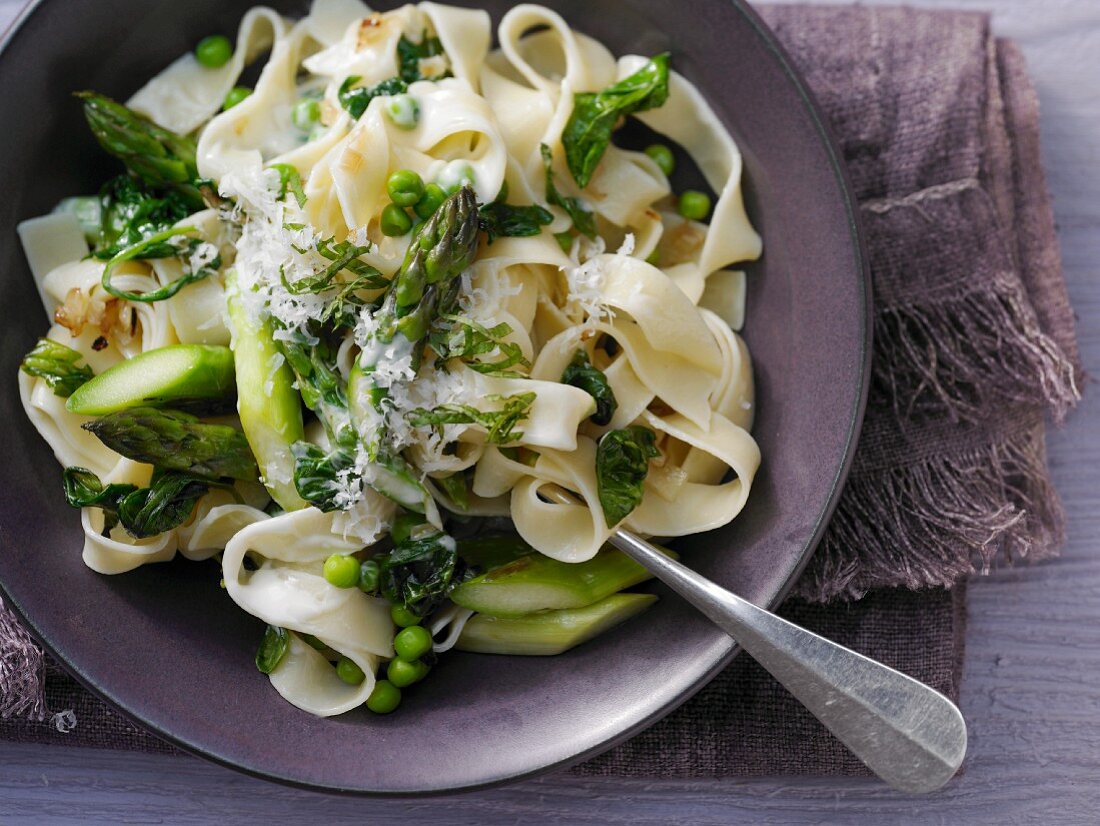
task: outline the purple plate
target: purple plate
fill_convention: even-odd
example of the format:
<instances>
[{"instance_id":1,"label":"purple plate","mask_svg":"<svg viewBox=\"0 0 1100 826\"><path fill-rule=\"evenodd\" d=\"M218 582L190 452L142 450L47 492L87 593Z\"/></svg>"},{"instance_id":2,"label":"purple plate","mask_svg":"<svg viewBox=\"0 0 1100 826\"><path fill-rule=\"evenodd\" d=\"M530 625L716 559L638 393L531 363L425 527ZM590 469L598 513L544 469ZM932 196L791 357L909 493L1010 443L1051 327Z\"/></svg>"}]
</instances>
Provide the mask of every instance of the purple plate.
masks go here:
<instances>
[{"instance_id":1,"label":"purple plate","mask_svg":"<svg viewBox=\"0 0 1100 826\"><path fill-rule=\"evenodd\" d=\"M362 710L331 719L314 718L285 703L251 662L262 626L230 602L210 565L178 562L107 578L83 567L78 516L62 500L60 468L21 410L15 380L19 360L47 326L14 230L18 221L47 212L63 196L94 191L117 168L95 145L69 92L88 87L122 98L209 32L235 32L245 0L98 0L94 3L53 1L34 4L9 33L0 54L0 97L8 114L0 131L0 275L4 295L0 411L4 424L4 490L0 502L0 579L7 600L44 644L84 685L140 724L189 751L255 775L309 787L360 793L426 793L485 786L574 763L615 745L680 706L736 654L732 640L661 587L662 600L650 612L563 656L539 659L451 653L405 701L398 713L380 718ZM795 579L824 530L849 466L863 411L869 364L869 290L854 204L836 148L805 85L760 19L742 3L717 0L693 3L691 15L670 13L673 4L659 0L548 0L572 25L602 40L615 54L672 52L674 67L696 83L725 121L744 152L748 211L764 238L765 256L750 268L747 340L755 360L762 467L745 512L728 527L676 543L684 558L703 574L762 605L775 606ZM497 18L511 3L483 0L484 6ZM287 14L303 14L303 2L276 2Z\"/></svg>"}]
</instances>

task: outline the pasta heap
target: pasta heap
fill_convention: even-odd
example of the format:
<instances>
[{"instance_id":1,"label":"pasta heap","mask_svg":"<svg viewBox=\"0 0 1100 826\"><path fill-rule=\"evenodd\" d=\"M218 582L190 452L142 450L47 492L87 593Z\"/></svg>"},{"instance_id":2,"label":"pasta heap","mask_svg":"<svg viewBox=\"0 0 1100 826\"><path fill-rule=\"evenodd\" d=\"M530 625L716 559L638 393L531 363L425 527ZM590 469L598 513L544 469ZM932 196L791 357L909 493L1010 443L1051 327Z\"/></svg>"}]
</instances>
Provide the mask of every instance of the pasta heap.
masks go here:
<instances>
[{"instance_id":1,"label":"pasta heap","mask_svg":"<svg viewBox=\"0 0 1100 826\"><path fill-rule=\"evenodd\" d=\"M492 52L489 14L426 2L377 14L355 0L316 0L309 16L293 22L262 6L244 15L231 58L213 68L187 53L144 86L126 105L170 134L196 136L193 176L207 203L114 255L92 255L71 207L23 224L21 233L52 324L47 338L76 352L93 375L172 345L233 346L239 413L184 425L242 427L260 471L193 487L176 527L141 538L103 502L114 485L123 493L156 486L165 469L106 445L95 416L74 412L51 378L24 366L18 381L25 411L66 469L86 469L97 503L81 508L86 565L113 575L175 557L220 560L225 590L241 608L271 626L257 660L283 698L314 715L337 715L379 697L379 669L395 656L395 626L424 622L437 652L456 644L472 611L442 599L415 603L407 577L397 603L383 586L339 587L331 558L353 558L352 575L388 545L430 540L451 590L479 564L456 562L451 517L507 518L526 545L553 561L592 561L618 525L647 536L674 537L718 528L741 512L761 456L752 437L753 385L749 355L741 339L744 275L729 265L758 257L762 248L741 204L739 150L698 90L656 58L614 56L545 7L520 4L502 18ZM625 94L648 77L660 78L650 100L605 119L608 133L623 112L683 147L718 196L709 225L682 216L657 156L604 142L593 158L578 157L579 101L599 109L601 93ZM479 229L469 261L457 255L453 289L426 262L427 282L410 287L414 301L438 287L440 308L415 335L408 331L398 280L418 271L414 252L462 221ZM624 461L641 495L616 499L608 483L616 456ZM252 94L223 110L244 69L267 54ZM302 432L287 436L270 418L287 393ZM548 485L566 489L576 502L562 505L539 494ZM255 336L267 336L246 374L245 360ZM165 287L179 291L159 301L149 297Z\"/></svg>"}]
</instances>

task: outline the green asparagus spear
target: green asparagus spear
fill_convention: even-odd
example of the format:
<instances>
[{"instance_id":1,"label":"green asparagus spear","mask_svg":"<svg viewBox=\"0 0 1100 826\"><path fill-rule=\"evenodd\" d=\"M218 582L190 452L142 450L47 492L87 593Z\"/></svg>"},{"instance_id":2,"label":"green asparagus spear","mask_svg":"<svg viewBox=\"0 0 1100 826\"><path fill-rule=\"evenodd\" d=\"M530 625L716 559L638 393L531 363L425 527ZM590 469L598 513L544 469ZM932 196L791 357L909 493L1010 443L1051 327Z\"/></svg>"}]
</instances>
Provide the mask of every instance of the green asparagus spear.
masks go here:
<instances>
[{"instance_id":1,"label":"green asparagus spear","mask_svg":"<svg viewBox=\"0 0 1100 826\"><path fill-rule=\"evenodd\" d=\"M644 610L658 600L656 596L649 594L620 593L611 595L596 603L582 608L568 609L538 613L516 618L499 618L475 614L466 624L456 645L459 650L482 653L521 655L557 655L587 641Z\"/></svg>"},{"instance_id":2,"label":"green asparagus spear","mask_svg":"<svg viewBox=\"0 0 1100 826\"><path fill-rule=\"evenodd\" d=\"M193 138L176 134L159 126L121 104L103 95L86 91L75 94L83 100L85 116L91 130L104 150L123 161L129 170L148 184L173 188L188 196L196 210L202 208L201 196L192 183L198 178L196 162L196 144Z\"/></svg>"},{"instance_id":3,"label":"green asparagus spear","mask_svg":"<svg viewBox=\"0 0 1100 826\"><path fill-rule=\"evenodd\" d=\"M411 343L418 343L426 337L431 324L441 312L447 312L457 296L458 278L476 256L479 237L479 218L475 193L466 185L446 199L436 212L415 233L402 263L389 288L379 314L379 340L388 344L398 332Z\"/></svg>"},{"instance_id":4,"label":"green asparagus spear","mask_svg":"<svg viewBox=\"0 0 1100 826\"><path fill-rule=\"evenodd\" d=\"M82 425L107 446L125 457L161 468L212 478L227 477L254 482L258 476L257 464L244 434L233 427L200 422L197 417L182 412L141 407L113 413Z\"/></svg>"},{"instance_id":5,"label":"green asparagus spear","mask_svg":"<svg viewBox=\"0 0 1100 826\"><path fill-rule=\"evenodd\" d=\"M264 483L274 500L286 510L295 510L306 506L294 483L295 461L291 446L305 437L299 393L293 387L294 377L272 337L271 322L256 324L249 317L240 300L235 270L227 274L227 303L233 342L233 358L235 366L238 395L238 411L246 437L259 466Z\"/></svg>"},{"instance_id":6,"label":"green asparagus spear","mask_svg":"<svg viewBox=\"0 0 1100 826\"><path fill-rule=\"evenodd\" d=\"M411 349L415 364L419 357L419 346L428 335L430 325L440 314L448 312L454 304L460 284L459 277L476 255L479 229L476 197L470 187L463 187L446 199L439 208L414 234L402 264L389 285L376 319L377 329L352 371L346 395L355 432L363 441L377 470L371 486L404 507L419 513L425 512L430 495L402 458L386 449L380 414L385 391L374 384L372 375L383 350L393 344Z\"/></svg>"},{"instance_id":7,"label":"green asparagus spear","mask_svg":"<svg viewBox=\"0 0 1100 826\"><path fill-rule=\"evenodd\" d=\"M180 344L150 350L119 363L79 386L69 397L65 407L71 412L84 415L102 415L138 406L169 407L197 406L208 410L230 405L234 394L234 360L229 348L214 345Z\"/></svg>"},{"instance_id":8,"label":"green asparagus spear","mask_svg":"<svg viewBox=\"0 0 1100 826\"><path fill-rule=\"evenodd\" d=\"M363 422L377 420L367 405L380 410L384 393L371 378L383 349L395 344L412 349L415 364L418 354L418 346L427 336L431 325L439 315L449 312L455 302L460 284L459 277L476 255L479 237L478 211L475 193L466 185L447 198L433 214L414 234L402 263L390 284L376 318L377 329L352 372L349 389L352 416L360 435L367 438L367 448L373 456L382 450L384 433L376 431L368 435L363 433Z\"/></svg>"},{"instance_id":9,"label":"green asparagus spear","mask_svg":"<svg viewBox=\"0 0 1100 826\"><path fill-rule=\"evenodd\" d=\"M459 605L493 617L518 617L538 611L577 608L593 604L610 595L649 579L652 575L643 567L618 550L604 548L592 559L579 563L567 563L552 559L529 549L525 555L459 585L450 596ZM665 550L665 554L674 555L671 551Z\"/></svg>"},{"instance_id":10,"label":"green asparagus spear","mask_svg":"<svg viewBox=\"0 0 1100 826\"><path fill-rule=\"evenodd\" d=\"M348 397L348 392L335 366L336 353L322 330L318 328L312 337L292 335L279 341L279 345L293 374L305 405L316 414L326 431L330 445L328 453L306 442L297 443L293 448L296 461L294 476L298 493L307 501L325 511L341 508L337 496L344 485L340 478L348 473L355 463L355 453L359 442L358 431L353 427ZM375 458L370 484L376 490L409 510L424 514L431 495L400 455L380 453Z\"/></svg>"}]
</instances>

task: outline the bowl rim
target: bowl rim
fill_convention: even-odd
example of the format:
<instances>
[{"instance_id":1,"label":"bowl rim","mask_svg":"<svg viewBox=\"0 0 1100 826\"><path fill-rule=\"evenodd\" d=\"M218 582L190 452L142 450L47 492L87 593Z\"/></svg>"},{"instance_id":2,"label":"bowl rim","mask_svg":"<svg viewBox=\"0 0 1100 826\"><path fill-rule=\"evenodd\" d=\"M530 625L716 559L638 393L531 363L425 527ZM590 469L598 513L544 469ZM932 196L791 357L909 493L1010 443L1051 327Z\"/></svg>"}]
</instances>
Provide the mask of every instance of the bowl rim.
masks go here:
<instances>
[{"instance_id":1,"label":"bowl rim","mask_svg":"<svg viewBox=\"0 0 1100 826\"><path fill-rule=\"evenodd\" d=\"M841 460L831 483L830 490L789 576L764 607L774 611L790 592L822 539L838 503L852 465L865 414L870 385L873 329L873 297L870 267L858 202L838 141L815 96L783 45L747 0L724 0L748 23L754 34L773 56L787 83L793 88L815 130L837 184L846 219L862 311L859 315L859 358L854 376L856 387ZM724 651L700 677L677 694L675 699L597 744L550 763L541 764L523 771L464 785L404 790L370 790L336 787L239 764L231 758L216 753L149 722L114 699L105 687L61 657L18 601L13 598L0 579L0 594L6 607L16 615L39 645L88 691L133 724L184 751L246 775L310 791L359 797L398 798L432 797L489 789L515 783L581 763L622 743L669 715L708 684L741 652L741 647L729 638ZM27 22L47 4L47 0L29 0L0 37L0 68L6 60L8 48ZM0 527L0 537L7 533Z\"/></svg>"}]
</instances>

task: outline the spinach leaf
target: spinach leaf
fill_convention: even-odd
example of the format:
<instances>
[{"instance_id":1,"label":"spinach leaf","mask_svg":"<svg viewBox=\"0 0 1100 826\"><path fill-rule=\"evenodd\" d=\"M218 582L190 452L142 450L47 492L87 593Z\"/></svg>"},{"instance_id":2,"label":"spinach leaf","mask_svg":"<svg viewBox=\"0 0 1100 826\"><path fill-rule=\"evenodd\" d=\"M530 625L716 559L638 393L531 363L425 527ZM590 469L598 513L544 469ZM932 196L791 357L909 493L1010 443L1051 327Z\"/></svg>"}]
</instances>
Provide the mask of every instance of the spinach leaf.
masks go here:
<instances>
[{"instance_id":1,"label":"spinach leaf","mask_svg":"<svg viewBox=\"0 0 1100 826\"><path fill-rule=\"evenodd\" d=\"M635 425L623 429L610 431L600 439L597 449L596 467L598 496L608 526L613 527L620 522L641 503L643 495L643 484L648 472L648 460L661 455L655 444L656 440L654 432L643 426Z\"/></svg>"},{"instance_id":2,"label":"spinach leaf","mask_svg":"<svg viewBox=\"0 0 1100 826\"><path fill-rule=\"evenodd\" d=\"M438 427L448 424L479 424L487 430L486 441L491 444L507 444L521 438L523 433L513 429L525 418L536 397L534 391L507 396L489 395L485 400L502 403L501 410L484 411L468 405L454 404L442 404L431 410L416 408L408 414L408 421L413 427L430 426Z\"/></svg>"},{"instance_id":3,"label":"spinach leaf","mask_svg":"<svg viewBox=\"0 0 1100 826\"><path fill-rule=\"evenodd\" d=\"M604 373L592 365L585 349L579 349L562 375L562 382L585 391L597 401L597 411L590 418L596 425L603 426L609 424L618 406L614 393Z\"/></svg>"},{"instance_id":4,"label":"spinach leaf","mask_svg":"<svg viewBox=\"0 0 1100 826\"><path fill-rule=\"evenodd\" d=\"M552 151L546 144L541 144L540 149L544 166L547 203L564 209L571 219L576 230L589 238L594 239L596 235L596 225L594 215L583 208L580 199L561 195L555 184L552 166Z\"/></svg>"},{"instance_id":5,"label":"spinach leaf","mask_svg":"<svg viewBox=\"0 0 1100 826\"><path fill-rule=\"evenodd\" d=\"M198 500L209 491L209 483L186 474L174 472L154 473L150 487L138 489L121 499L118 505L119 521L129 534L137 538L151 537L175 528L187 520Z\"/></svg>"},{"instance_id":6,"label":"spinach leaf","mask_svg":"<svg viewBox=\"0 0 1100 826\"><path fill-rule=\"evenodd\" d=\"M380 576L379 581L382 595L394 605L402 605L418 616L427 616L442 604L462 578L464 567L457 554L455 541L444 533L436 532L416 538L407 538L397 544L390 552L373 558L379 565Z\"/></svg>"},{"instance_id":7,"label":"spinach leaf","mask_svg":"<svg viewBox=\"0 0 1100 826\"><path fill-rule=\"evenodd\" d=\"M78 388L93 377L93 372L88 365L77 366L77 362L83 359L82 354L64 345L46 338L40 338L33 349L24 358L19 368L28 375L43 379L56 396L68 397Z\"/></svg>"},{"instance_id":8,"label":"spinach leaf","mask_svg":"<svg viewBox=\"0 0 1100 826\"><path fill-rule=\"evenodd\" d=\"M453 75L449 70L440 75L428 78L421 74L419 60L445 54L441 41L438 37L428 37L425 31L420 43L415 43L402 36L397 45L397 50L400 78L408 84L423 79L436 80Z\"/></svg>"},{"instance_id":9,"label":"spinach leaf","mask_svg":"<svg viewBox=\"0 0 1100 826\"><path fill-rule=\"evenodd\" d=\"M261 673L270 674L276 669L286 656L289 650L290 639L287 631L280 627L268 625L255 656L256 667Z\"/></svg>"},{"instance_id":10,"label":"spinach leaf","mask_svg":"<svg viewBox=\"0 0 1100 826\"><path fill-rule=\"evenodd\" d=\"M371 100L379 96L389 96L404 93L407 89L407 83L399 77L390 78L370 87L358 87L354 86L362 79L358 76L350 76L344 80L339 89L337 96L340 104L357 121L367 109Z\"/></svg>"},{"instance_id":11,"label":"spinach leaf","mask_svg":"<svg viewBox=\"0 0 1100 826\"><path fill-rule=\"evenodd\" d=\"M334 445L347 447L356 444L357 438L351 425L346 382L336 366L337 346L317 324L310 324L308 332L294 331L279 340L278 345L295 376L304 404L321 418L331 441Z\"/></svg>"},{"instance_id":12,"label":"spinach leaf","mask_svg":"<svg viewBox=\"0 0 1100 826\"><path fill-rule=\"evenodd\" d=\"M99 194L100 208L100 227L93 256L101 260L110 260L122 250L171 228L191 214L193 210L184 198L174 190L158 196L130 175L123 175L113 179L103 186ZM166 255L176 254L177 250L171 249Z\"/></svg>"},{"instance_id":13,"label":"spinach leaf","mask_svg":"<svg viewBox=\"0 0 1100 826\"><path fill-rule=\"evenodd\" d=\"M662 106L668 98L669 54L663 53L652 58L638 71L598 93L577 93L574 97L574 108L562 134L568 166L577 184L582 188L588 185L597 166L611 140L612 131L618 121L628 115Z\"/></svg>"},{"instance_id":14,"label":"spinach leaf","mask_svg":"<svg viewBox=\"0 0 1100 826\"><path fill-rule=\"evenodd\" d=\"M338 495L342 488L341 479L354 469L354 453L342 447L327 453L321 448L304 440L292 444L291 451L295 459L294 481L296 489L301 497L324 512L329 512L342 509L337 501Z\"/></svg>"},{"instance_id":15,"label":"spinach leaf","mask_svg":"<svg viewBox=\"0 0 1100 826\"><path fill-rule=\"evenodd\" d=\"M155 472L149 487L141 488L128 484L114 484L104 485L92 471L78 467L65 468L63 478L66 500L71 507L98 507L106 513L106 530L118 523L135 538L151 537L177 527L189 517L197 500L208 492L211 482L176 472Z\"/></svg>"},{"instance_id":16,"label":"spinach leaf","mask_svg":"<svg viewBox=\"0 0 1100 826\"><path fill-rule=\"evenodd\" d=\"M542 226L552 222L554 216L543 207L536 205L518 206L506 204L502 201L495 201L482 206L479 211L481 228L487 233L489 245L499 237L528 237L540 234Z\"/></svg>"},{"instance_id":17,"label":"spinach leaf","mask_svg":"<svg viewBox=\"0 0 1100 826\"><path fill-rule=\"evenodd\" d=\"M69 505L76 508L91 507L99 507L109 514L117 515L117 507L122 498L139 489L133 484L117 484L103 485L96 474L85 468L72 466L64 469L63 482L66 500Z\"/></svg>"},{"instance_id":18,"label":"spinach leaf","mask_svg":"<svg viewBox=\"0 0 1100 826\"><path fill-rule=\"evenodd\" d=\"M457 357L473 370L482 374L498 376L514 376L518 374L510 369L514 367L530 368L530 363L524 356L521 347L516 343L503 340L512 332L511 326L503 322L491 328L487 328L471 320L455 314L443 314L438 321L450 326L434 327L429 336L429 343L442 362ZM501 357L495 361L482 361L477 357L487 355L498 351Z\"/></svg>"}]
</instances>

